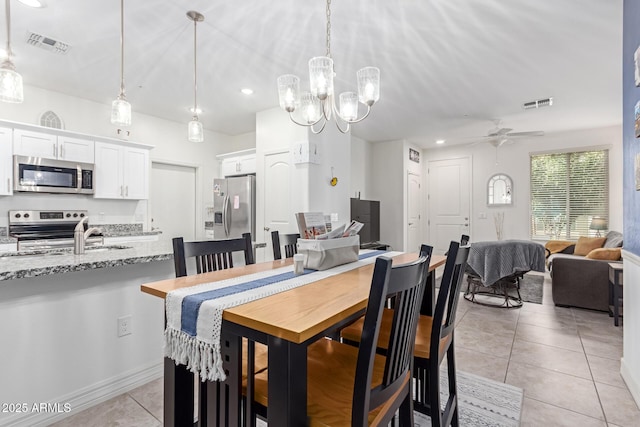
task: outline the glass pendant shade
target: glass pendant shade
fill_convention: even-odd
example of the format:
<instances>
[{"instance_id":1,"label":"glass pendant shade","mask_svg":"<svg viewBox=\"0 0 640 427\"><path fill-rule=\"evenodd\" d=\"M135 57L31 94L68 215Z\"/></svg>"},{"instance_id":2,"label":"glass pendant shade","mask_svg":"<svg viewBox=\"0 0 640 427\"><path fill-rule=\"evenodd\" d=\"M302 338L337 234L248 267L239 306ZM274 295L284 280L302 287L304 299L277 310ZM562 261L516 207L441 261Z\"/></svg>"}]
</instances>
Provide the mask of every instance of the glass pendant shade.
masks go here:
<instances>
[{"instance_id":1,"label":"glass pendant shade","mask_svg":"<svg viewBox=\"0 0 640 427\"><path fill-rule=\"evenodd\" d=\"M288 112L293 112L299 103L299 93L300 95L299 84L300 80L297 76L290 74L279 76L277 80L280 107Z\"/></svg>"},{"instance_id":2,"label":"glass pendant shade","mask_svg":"<svg viewBox=\"0 0 640 427\"><path fill-rule=\"evenodd\" d=\"M322 107L321 103L319 99L308 92L304 92L301 96L300 103L300 107L302 116L304 120L307 124L311 124L317 122L320 118L322 114Z\"/></svg>"},{"instance_id":3,"label":"glass pendant shade","mask_svg":"<svg viewBox=\"0 0 640 427\"><path fill-rule=\"evenodd\" d=\"M24 98L23 93L23 84L21 75L13 70L12 69L4 67L0 69L0 101L11 103L22 103Z\"/></svg>"},{"instance_id":4,"label":"glass pendant shade","mask_svg":"<svg viewBox=\"0 0 640 427\"><path fill-rule=\"evenodd\" d=\"M326 99L328 96L333 94L333 60L328 57L314 57L309 60L310 89L312 94L322 100Z\"/></svg>"},{"instance_id":5,"label":"glass pendant shade","mask_svg":"<svg viewBox=\"0 0 640 427\"><path fill-rule=\"evenodd\" d=\"M127 102L125 98L119 95L118 98L112 102L111 123L118 126L131 126L131 106L129 102Z\"/></svg>"},{"instance_id":6,"label":"glass pendant shade","mask_svg":"<svg viewBox=\"0 0 640 427\"><path fill-rule=\"evenodd\" d=\"M197 117L194 117L192 121L189 122L188 127L188 142L204 142L204 135L203 126L201 122L199 122Z\"/></svg>"},{"instance_id":7,"label":"glass pendant shade","mask_svg":"<svg viewBox=\"0 0 640 427\"><path fill-rule=\"evenodd\" d=\"M380 80L380 70L376 67L366 67L361 69L357 72L358 92L359 100L364 104L370 106L379 100Z\"/></svg>"},{"instance_id":8,"label":"glass pendant shade","mask_svg":"<svg viewBox=\"0 0 640 427\"><path fill-rule=\"evenodd\" d=\"M345 92L340 94L339 99L340 111L340 115L344 121L353 121L357 119L358 113L358 95L353 92Z\"/></svg>"}]
</instances>

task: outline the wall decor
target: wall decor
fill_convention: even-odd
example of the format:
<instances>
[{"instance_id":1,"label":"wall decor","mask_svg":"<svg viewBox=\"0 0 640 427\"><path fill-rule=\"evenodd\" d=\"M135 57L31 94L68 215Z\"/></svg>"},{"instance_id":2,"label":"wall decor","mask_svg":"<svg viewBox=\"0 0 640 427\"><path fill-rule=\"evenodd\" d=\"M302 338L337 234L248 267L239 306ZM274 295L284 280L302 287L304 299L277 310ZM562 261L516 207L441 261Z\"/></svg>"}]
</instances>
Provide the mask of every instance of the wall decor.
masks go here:
<instances>
[{"instance_id":1,"label":"wall decor","mask_svg":"<svg viewBox=\"0 0 640 427\"><path fill-rule=\"evenodd\" d=\"M636 191L640 191L640 153L637 153L635 157L634 167L635 177L635 185Z\"/></svg>"},{"instance_id":2,"label":"wall decor","mask_svg":"<svg viewBox=\"0 0 640 427\"><path fill-rule=\"evenodd\" d=\"M505 174L499 173L494 175L489 179L487 189L487 202L488 206L496 206L511 205L513 198L513 183L511 178Z\"/></svg>"},{"instance_id":3,"label":"wall decor","mask_svg":"<svg viewBox=\"0 0 640 427\"><path fill-rule=\"evenodd\" d=\"M413 149L409 148L409 160L419 163L420 162L419 158L420 154L419 152Z\"/></svg>"},{"instance_id":4,"label":"wall decor","mask_svg":"<svg viewBox=\"0 0 640 427\"><path fill-rule=\"evenodd\" d=\"M638 138L640 137L640 101L638 101L635 106L635 126L634 124L635 132L635 137Z\"/></svg>"},{"instance_id":5,"label":"wall decor","mask_svg":"<svg viewBox=\"0 0 640 427\"><path fill-rule=\"evenodd\" d=\"M634 54L634 58L635 72L634 74L635 78L635 83L636 87L640 87L640 45L636 50Z\"/></svg>"}]
</instances>

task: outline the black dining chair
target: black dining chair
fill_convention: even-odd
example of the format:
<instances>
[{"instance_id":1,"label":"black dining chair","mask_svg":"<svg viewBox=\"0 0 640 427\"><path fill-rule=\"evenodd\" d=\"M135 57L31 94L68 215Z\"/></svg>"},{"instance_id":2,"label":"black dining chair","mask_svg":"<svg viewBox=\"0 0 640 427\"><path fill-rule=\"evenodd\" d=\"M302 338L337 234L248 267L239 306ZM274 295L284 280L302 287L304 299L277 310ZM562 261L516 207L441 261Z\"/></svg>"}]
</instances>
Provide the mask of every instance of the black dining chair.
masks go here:
<instances>
[{"instance_id":1,"label":"black dining chair","mask_svg":"<svg viewBox=\"0 0 640 427\"><path fill-rule=\"evenodd\" d=\"M173 238L173 249L175 272L177 278L187 276L187 260L195 257L196 274L205 273L234 267L233 258L233 253L243 253L246 265L255 264L252 245L251 234L246 232L241 238L207 241L193 241L185 242L182 237ZM250 384L250 390L253 386L252 379L256 373L267 370L267 349L265 345L261 344L256 345L254 341L243 339L242 344L243 349L242 370L243 381ZM207 419L206 411L207 393L207 383L200 382L199 393L199 420ZM249 398L246 402L252 402ZM249 375L252 371L254 375Z\"/></svg>"},{"instance_id":2,"label":"black dining chair","mask_svg":"<svg viewBox=\"0 0 640 427\"><path fill-rule=\"evenodd\" d=\"M381 256L376 259L366 312L363 322L362 342L358 348L337 341L323 338L309 346L307 361L307 412L310 425L337 426L365 426L372 425L387 426L399 409L401 426L413 426L413 415L411 369L416 323L427 277L431 250L428 254L411 263L392 266L392 259ZM386 356L376 354L376 344L379 340L380 326L385 302L389 295L395 295L395 303L386 343L389 350ZM257 402L268 407L267 374L262 372L256 376L256 387L255 398Z\"/></svg>"},{"instance_id":3,"label":"black dining chair","mask_svg":"<svg viewBox=\"0 0 640 427\"><path fill-rule=\"evenodd\" d=\"M285 258L293 257L293 255L297 253L297 239L300 238L300 234L295 233L293 234L282 234L281 236L277 230L271 232L271 236L273 249L274 260L278 260L282 259L282 253L281 248L284 248Z\"/></svg>"},{"instance_id":4,"label":"black dining chair","mask_svg":"<svg viewBox=\"0 0 640 427\"><path fill-rule=\"evenodd\" d=\"M454 334L455 320L459 295L469 250L468 246L463 247L452 241L450 245L433 316L420 315L415 340L413 377L416 381L414 401L415 409L431 417L432 426L458 426L457 384L454 351ZM378 345L380 353L386 353L389 349L385 339L392 324L392 310L385 308ZM446 357L449 388L449 397L442 411L440 403L440 364ZM340 331L344 342L360 343L362 334L362 321L360 320Z\"/></svg>"},{"instance_id":5,"label":"black dining chair","mask_svg":"<svg viewBox=\"0 0 640 427\"><path fill-rule=\"evenodd\" d=\"M176 277L182 277L187 275L187 259L191 258L195 258L197 274L225 269L233 267L233 252L243 252L246 265L255 264L251 238L251 233L245 233L242 238L219 240L198 241L184 242L183 237L177 237L173 239L173 244L174 262Z\"/></svg>"}]
</instances>

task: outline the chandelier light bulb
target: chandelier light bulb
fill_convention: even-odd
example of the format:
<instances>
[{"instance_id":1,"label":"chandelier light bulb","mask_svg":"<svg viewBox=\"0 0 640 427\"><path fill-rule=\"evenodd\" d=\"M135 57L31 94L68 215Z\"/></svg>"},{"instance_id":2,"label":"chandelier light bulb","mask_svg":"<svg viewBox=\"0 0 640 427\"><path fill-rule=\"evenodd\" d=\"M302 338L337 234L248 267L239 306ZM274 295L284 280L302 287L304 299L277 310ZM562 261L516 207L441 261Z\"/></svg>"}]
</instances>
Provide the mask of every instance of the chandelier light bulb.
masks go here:
<instances>
[{"instance_id":1,"label":"chandelier light bulb","mask_svg":"<svg viewBox=\"0 0 640 427\"><path fill-rule=\"evenodd\" d=\"M376 67L366 67L359 70L357 74L359 101L366 105L371 106L379 100L380 70Z\"/></svg>"},{"instance_id":2,"label":"chandelier light bulb","mask_svg":"<svg viewBox=\"0 0 640 427\"><path fill-rule=\"evenodd\" d=\"M299 101L299 84L300 80L297 76L290 74L279 76L277 80L279 99L279 103L281 108L290 113L294 111Z\"/></svg>"},{"instance_id":3,"label":"chandelier light bulb","mask_svg":"<svg viewBox=\"0 0 640 427\"><path fill-rule=\"evenodd\" d=\"M308 124L316 123L321 117L322 113L322 106L320 100L308 92L302 94L300 103L303 120Z\"/></svg>"},{"instance_id":4,"label":"chandelier light bulb","mask_svg":"<svg viewBox=\"0 0 640 427\"><path fill-rule=\"evenodd\" d=\"M333 60L328 57L314 57L309 62L310 84L311 93L321 100L325 100L329 96L333 94Z\"/></svg>"},{"instance_id":5,"label":"chandelier light bulb","mask_svg":"<svg viewBox=\"0 0 640 427\"><path fill-rule=\"evenodd\" d=\"M339 100L340 106L340 115L343 120L348 121L352 121L357 119L358 111L358 95L353 92L345 92L340 94Z\"/></svg>"}]
</instances>

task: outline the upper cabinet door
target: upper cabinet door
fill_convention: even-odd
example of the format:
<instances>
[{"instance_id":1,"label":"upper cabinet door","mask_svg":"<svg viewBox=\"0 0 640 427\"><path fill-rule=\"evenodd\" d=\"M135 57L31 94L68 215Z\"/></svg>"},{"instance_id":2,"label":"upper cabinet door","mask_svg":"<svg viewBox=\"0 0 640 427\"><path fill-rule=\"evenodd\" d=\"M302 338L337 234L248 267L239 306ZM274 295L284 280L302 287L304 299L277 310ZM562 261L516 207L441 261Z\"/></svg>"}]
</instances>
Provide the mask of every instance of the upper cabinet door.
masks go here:
<instances>
[{"instance_id":1,"label":"upper cabinet door","mask_svg":"<svg viewBox=\"0 0 640 427\"><path fill-rule=\"evenodd\" d=\"M124 198L131 199L148 199L149 177L149 150L130 147L123 147L123 176Z\"/></svg>"},{"instance_id":2,"label":"upper cabinet door","mask_svg":"<svg viewBox=\"0 0 640 427\"><path fill-rule=\"evenodd\" d=\"M12 174L13 169L12 154L12 129L6 128L0 128L0 195L12 195L13 191Z\"/></svg>"},{"instance_id":3,"label":"upper cabinet door","mask_svg":"<svg viewBox=\"0 0 640 427\"><path fill-rule=\"evenodd\" d=\"M13 151L15 155L19 155L53 159L57 159L58 157L57 136L48 134L18 129L15 129L13 136Z\"/></svg>"},{"instance_id":4,"label":"upper cabinet door","mask_svg":"<svg viewBox=\"0 0 640 427\"><path fill-rule=\"evenodd\" d=\"M62 160L74 161L76 162L94 164L94 141L90 140L76 138L65 136L57 136L58 146L58 158Z\"/></svg>"},{"instance_id":5,"label":"upper cabinet door","mask_svg":"<svg viewBox=\"0 0 640 427\"><path fill-rule=\"evenodd\" d=\"M122 146L100 142L95 142L94 191L95 189L94 198L120 199L124 197L124 187L122 183L122 163L121 158Z\"/></svg>"}]
</instances>

